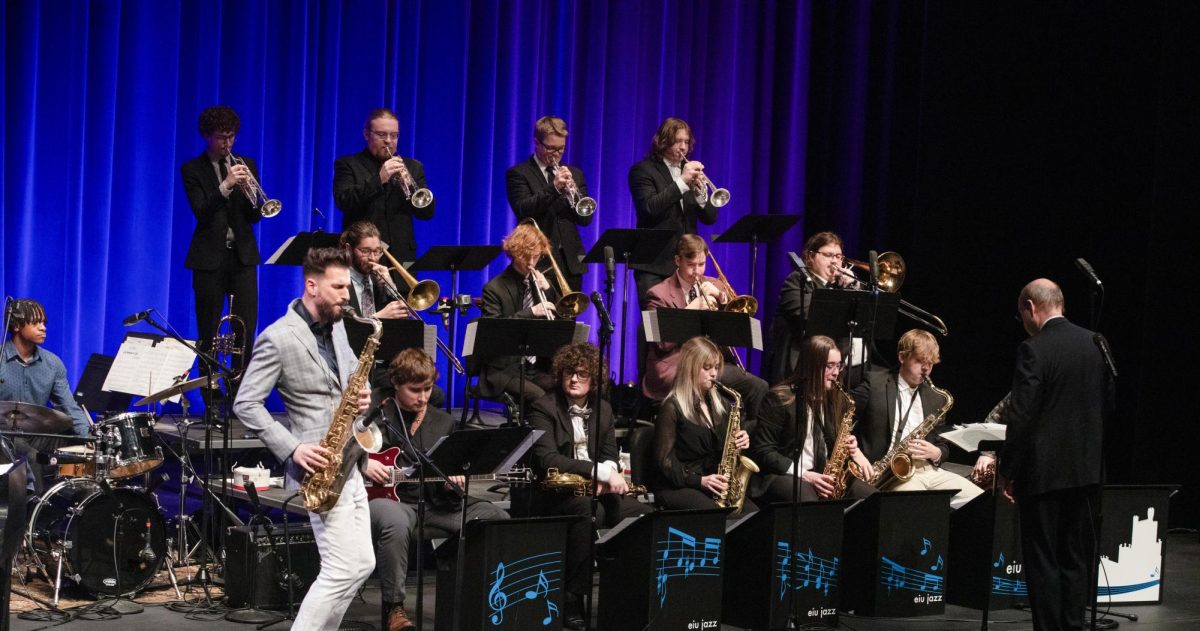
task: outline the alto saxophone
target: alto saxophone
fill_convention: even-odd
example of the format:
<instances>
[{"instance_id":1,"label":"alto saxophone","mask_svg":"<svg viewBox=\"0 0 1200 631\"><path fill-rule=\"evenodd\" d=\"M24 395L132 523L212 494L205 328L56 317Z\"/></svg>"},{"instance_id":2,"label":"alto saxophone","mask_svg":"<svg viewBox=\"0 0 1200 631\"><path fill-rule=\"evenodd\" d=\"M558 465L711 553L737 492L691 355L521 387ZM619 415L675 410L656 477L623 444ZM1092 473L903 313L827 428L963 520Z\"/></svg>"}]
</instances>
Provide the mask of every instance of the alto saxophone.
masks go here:
<instances>
[{"instance_id":1,"label":"alto saxophone","mask_svg":"<svg viewBox=\"0 0 1200 631\"><path fill-rule=\"evenodd\" d=\"M733 405L730 411L722 456L717 472L727 478L727 488L715 498L718 507L734 507L734 515L742 512L749 481L752 474L759 472L759 467L749 458L742 455L736 445L736 436L741 429L740 424L742 409L741 396L734 390L716 381L714 385L733 399Z\"/></svg>"},{"instance_id":2,"label":"alto saxophone","mask_svg":"<svg viewBox=\"0 0 1200 631\"><path fill-rule=\"evenodd\" d=\"M382 323L376 318L358 318L352 309L344 306L343 311L349 316L361 322L369 322L374 328L358 358L358 367L351 376L334 413L329 429L320 442L320 446L328 451L327 465L305 475L300 488L305 508L313 512L326 512L334 507L357 459L348 457L356 445L369 452L378 451L381 446L381 439L378 428L372 425L367 429L354 428L354 421L357 416L359 391L367 384L382 334ZM353 435L355 442L349 441Z\"/></svg>"},{"instance_id":3,"label":"alto saxophone","mask_svg":"<svg viewBox=\"0 0 1200 631\"><path fill-rule=\"evenodd\" d=\"M838 429L832 453L829 456L822 473L833 478L834 482L833 499L840 499L844 497L850 483L849 479L851 475L861 478L863 474L859 469L859 465L849 458L849 450L845 444L854 427L854 416L856 405L852 397L845 391L840 382L835 382L839 392L845 399L847 403L847 408L839 422Z\"/></svg>"},{"instance_id":4,"label":"alto saxophone","mask_svg":"<svg viewBox=\"0 0 1200 631\"><path fill-rule=\"evenodd\" d=\"M913 477L914 469L909 445L916 440L922 440L938 425L942 422L954 403L954 398L948 391L935 387L927 377L922 384L944 398L944 404L934 413L927 415L920 424L894 446L879 460L873 463L868 483L877 488L882 489L896 481L905 482Z\"/></svg>"}]
</instances>

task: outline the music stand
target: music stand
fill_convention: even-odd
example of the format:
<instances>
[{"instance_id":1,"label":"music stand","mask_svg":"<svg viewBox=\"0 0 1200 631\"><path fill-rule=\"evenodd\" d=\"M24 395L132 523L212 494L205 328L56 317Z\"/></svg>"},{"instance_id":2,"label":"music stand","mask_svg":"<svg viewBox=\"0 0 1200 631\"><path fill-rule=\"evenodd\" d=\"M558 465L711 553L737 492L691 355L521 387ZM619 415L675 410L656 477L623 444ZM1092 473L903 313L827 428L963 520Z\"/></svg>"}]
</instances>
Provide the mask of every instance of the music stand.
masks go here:
<instances>
[{"instance_id":1,"label":"music stand","mask_svg":"<svg viewBox=\"0 0 1200 631\"><path fill-rule=\"evenodd\" d=\"M658 308L660 309L643 311L643 322L648 342L683 343L694 337L701 336L706 337L719 346L749 347L760 351L762 346L761 321L744 313L686 309Z\"/></svg>"},{"instance_id":2,"label":"music stand","mask_svg":"<svg viewBox=\"0 0 1200 631\"><path fill-rule=\"evenodd\" d=\"M303 261L308 251L313 248L339 247L340 234L334 233L328 233L320 231L313 232L300 232L287 238L266 261L266 264L292 266L298 266L303 265Z\"/></svg>"},{"instance_id":3,"label":"music stand","mask_svg":"<svg viewBox=\"0 0 1200 631\"><path fill-rule=\"evenodd\" d=\"M488 266L502 251L501 246L491 245L437 245L431 247L408 268L409 272L430 271L449 271L451 275L452 302L458 307L450 311L449 338L449 347L452 353L455 348L458 316L465 315L470 306L469 301L464 304L458 303L458 271L478 271ZM446 412L451 410L455 376L453 370L447 370Z\"/></svg>"},{"instance_id":4,"label":"music stand","mask_svg":"<svg viewBox=\"0 0 1200 631\"><path fill-rule=\"evenodd\" d=\"M676 232L671 230L610 228L604 232L582 260L586 263L604 263L604 249L610 246L614 252L615 260L625 266L625 278L622 291L621 344L618 385L624 384L626 345L624 341L627 329L629 297L628 293L630 264L643 265L653 263L669 245ZM614 289L610 287L606 289L608 303L613 304Z\"/></svg>"},{"instance_id":5,"label":"music stand","mask_svg":"<svg viewBox=\"0 0 1200 631\"><path fill-rule=\"evenodd\" d=\"M468 324L464 345L464 357L473 356L482 361L493 358L516 356L552 357L563 345L587 341L591 329L587 324L569 320L551 320L527 318L496 318L480 317ZM519 378L518 424L525 424L524 367L520 366Z\"/></svg>"},{"instance_id":6,"label":"music stand","mask_svg":"<svg viewBox=\"0 0 1200 631\"><path fill-rule=\"evenodd\" d=\"M434 445L430 450L428 458L434 470L444 472L448 475L461 475L464 479L461 497L459 538L457 547L456 574L459 579L456 584L454 602L461 605L467 535L466 522L466 510L471 476L493 474L509 470L512 466L532 445L543 432L533 430L528 427L508 427L504 428L454 431ZM460 629L461 606L455 606L452 627L456 631Z\"/></svg>"},{"instance_id":7,"label":"music stand","mask_svg":"<svg viewBox=\"0 0 1200 631\"><path fill-rule=\"evenodd\" d=\"M805 336L824 335L836 340L846 338L850 346L846 354L850 355L853 351L853 337L864 338L864 348L874 348L874 341L880 339L891 339L895 333L895 323L900 301L899 295L894 293L843 289L817 288L813 293L806 325ZM843 373L844 379L849 380L851 371L847 369ZM870 365L869 354L863 361L864 368ZM846 362L847 367L853 366L852 359Z\"/></svg>"},{"instance_id":8,"label":"music stand","mask_svg":"<svg viewBox=\"0 0 1200 631\"><path fill-rule=\"evenodd\" d=\"M435 345L436 327L417 320L392 318L380 318L383 332L375 354L374 363L376 368L385 368L398 353L409 348L419 348L431 357L435 357L436 349ZM356 356L361 353L372 330L371 326L353 319L344 319L348 341Z\"/></svg>"},{"instance_id":9,"label":"music stand","mask_svg":"<svg viewBox=\"0 0 1200 631\"><path fill-rule=\"evenodd\" d=\"M743 216L718 236L711 240L716 243L747 243L751 244L752 263L751 267L749 295L754 295L757 264L758 247L761 241L771 242L787 231L799 221L801 216L797 214L752 214Z\"/></svg>"}]
</instances>

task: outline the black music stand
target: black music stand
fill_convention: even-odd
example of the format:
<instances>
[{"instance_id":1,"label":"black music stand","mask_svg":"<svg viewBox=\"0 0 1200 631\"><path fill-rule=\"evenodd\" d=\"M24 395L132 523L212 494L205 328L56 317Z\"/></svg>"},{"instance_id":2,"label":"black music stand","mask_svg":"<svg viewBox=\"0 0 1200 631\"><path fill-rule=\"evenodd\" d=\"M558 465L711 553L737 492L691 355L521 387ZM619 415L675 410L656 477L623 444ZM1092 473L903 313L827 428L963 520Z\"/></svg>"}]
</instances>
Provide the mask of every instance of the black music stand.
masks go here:
<instances>
[{"instance_id":1,"label":"black music stand","mask_svg":"<svg viewBox=\"0 0 1200 631\"><path fill-rule=\"evenodd\" d=\"M460 475L464 477L464 483L461 489L461 517L457 555L457 576L463 577L467 542L466 511L471 476L493 474L511 469L512 465L529 449L542 432L525 427L509 427L503 428L453 431L429 450L428 461L434 471L441 471L448 475ZM455 607L452 628L456 631L461 629L460 623L461 607ZM462 580L456 584L454 602L462 603Z\"/></svg>"},{"instance_id":2,"label":"black music stand","mask_svg":"<svg viewBox=\"0 0 1200 631\"><path fill-rule=\"evenodd\" d=\"M707 337L717 346L749 347L758 350L762 348L761 322L746 313L686 309L661 308L642 312L648 342L660 342L683 343L694 337L701 336Z\"/></svg>"},{"instance_id":3,"label":"black music stand","mask_svg":"<svg viewBox=\"0 0 1200 631\"><path fill-rule=\"evenodd\" d=\"M408 348L419 348L432 357L436 357L434 338L436 334L435 327L418 320L393 318L381 318L383 332L374 359L375 369L386 368L395 355ZM344 319L347 336L351 349L360 355L372 330L371 326L353 319Z\"/></svg>"},{"instance_id":4,"label":"black music stand","mask_svg":"<svg viewBox=\"0 0 1200 631\"><path fill-rule=\"evenodd\" d=\"M853 338L860 337L864 339L864 348L874 349L876 339L891 339L895 333L895 323L900 301L899 295L894 293L843 289L818 288L813 293L806 325L805 336L825 335L835 340L846 339L849 346L843 356L850 357L853 351ZM851 371L847 369L842 374L849 388ZM864 370L870 366L871 359L869 353L862 364ZM846 367L852 366L852 359L846 359Z\"/></svg>"},{"instance_id":5,"label":"black music stand","mask_svg":"<svg viewBox=\"0 0 1200 631\"><path fill-rule=\"evenodd\" d=\"M266 264L293 266L299 266L303 264L304 257L311 248L339 247L340 234L334 233L328 233L320 231L313 232L300 232L286 239L266 261Z\"/></svg>"},{"instance_id":6,"label":"black music stand","mask_svg":"<svg viewBox=\"0 0 1200 631\"><path fill-rule=\"evenodd\" d=\"M461 271L476 271L484 269L502 252L501 246L491 245L437 245L431 247L408 268L409 272L430 271L449 271L451 275L451 292L452 302L458 308L450 310L449 332L449 346L451 353L456 351L457 317L465 315L471 303L467 301L460 303L458 299L459 286L457 274ZM446 412L451 410L455 376L453 370L447 370Z\"/></svg>"},{"instance_id":7,"label":"black music stand","mask_svg":"<svg viewBox=\"0 0 1200 631\"><path fill-rule=\"evenodd\" d=\"M618 385L625 383L624 374L626 347L624 340L627 331L629 274L631 264L649 264L654 262L668 246L676 233L671 230L610 228L603 233L584 258L582 262L605 264L604 251L606 247L612 247L616 262L625 265L625 273L622 291L621 346ZM613 304L614 287L606 287L608 304Z\"/></svg>"},{"instance_id":8,"label":"black music stand","mask_svg":"<svg viewBox=\"0 0 1200 631\"><path fill-rule=\"evenodd\" d=\"M472 356L484 361L492 358L511 356L522 357L531 356L547 358L553 356L558 349L567 344L582 342L588 339L590 328L587 324L569 320L552 320L528 318L494 318L480 317L468 324L466 338L464 342L464 356ZM517 424L525 425L524 369L521 365Z\"/></svg>"},{"instance_id":9,"label":"black music stand","mask_svg":"<svg viewBox=\"0 0 1200 631\"><path fill-rule=\"evenodd\" d=\"M797 214L752 214L743 216L731 226L718 236L712 239L714 243L751 243L751 254L752 258L749 294L754 296L757 264L758 245L764 241L769 242L774 240L794 226L802 217Z\"/></svg>"}]
</instances>

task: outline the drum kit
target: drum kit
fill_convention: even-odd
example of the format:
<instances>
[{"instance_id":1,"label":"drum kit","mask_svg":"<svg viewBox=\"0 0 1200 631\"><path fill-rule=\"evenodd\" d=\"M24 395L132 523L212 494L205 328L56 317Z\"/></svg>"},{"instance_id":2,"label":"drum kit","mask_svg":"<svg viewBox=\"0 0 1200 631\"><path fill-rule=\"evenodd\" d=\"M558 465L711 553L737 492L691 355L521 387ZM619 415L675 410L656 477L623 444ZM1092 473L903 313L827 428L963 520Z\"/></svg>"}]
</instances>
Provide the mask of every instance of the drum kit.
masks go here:
<instances>
[{"instance_id":1,"label":"drum kit","mask_svg":"<svg viewBox=\"0 0 1200 631\"><path fill-rule=\"evenodd\" d=\"M57 448L43 463L57 464L59 481L42 494L27 499L28 523L23 540L25 566L53 584L55 607L65 578L92 595L127 595L142 591L165 565L173 585L178 589L167 548L167 527L157 497L134 481L163 464L163 449L156 444L153 413L130 412L111 415L92 426L90 437L77 439L85 443ZM71 418L64 413L41 406L17 402L0 402L0 418L7 435L71 440ZM153 394L135 404L142 405L168 399L200 385L195 379Z\"/></svg>"}]
</instances>

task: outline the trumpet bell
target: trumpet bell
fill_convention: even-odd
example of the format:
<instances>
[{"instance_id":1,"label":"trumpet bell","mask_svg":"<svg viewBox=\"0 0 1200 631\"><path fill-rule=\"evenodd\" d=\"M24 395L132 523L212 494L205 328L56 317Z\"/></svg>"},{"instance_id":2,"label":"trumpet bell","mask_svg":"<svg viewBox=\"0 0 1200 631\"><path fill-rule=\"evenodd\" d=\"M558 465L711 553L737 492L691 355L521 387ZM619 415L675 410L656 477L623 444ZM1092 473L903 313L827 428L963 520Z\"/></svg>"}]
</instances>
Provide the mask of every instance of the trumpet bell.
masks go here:
<instances>
[{"instance_id":1,"label":"trumpet bell","mask_svg":"<svg viewBox=\"0 0 1200 631\"><path fill-rule=\"evenodd\" d=\"M277 199L271 199L266 201L260 210L261 216L265 218L275 217L281 211L282 205L281 201Z\"/></svg>"},{"instance_id":2,"label":"trumpet bell","mask_svg":"<svg viewBox=\"0 0 1200 631\"><path fill-rule=\"evenodd\" d=\"M591 300L584 294L580 292L570 292L558 300L555 306L558 317L574 319L587 310Z\"/></svg>"},{"instance_id":3,"label":"trumpet bell","mask_svg":"<svg viewBox=\"0 0 1200 631\"><path fill-rule=\"evenodd\" d=\"M710 201L711 205L718 208L725 206L730 201L730 194L728 190L724 188L718 188L711 194Z\"/></svg>"},{"instance_id":4,"label":"trumpet bell","mask_svg":"<svg viewBox=\"0 0 1200 631\"><path fill-rule=\"evenodd\" d=\"M416 311L423 311L434 305L437 301L440 295L440 287L435 281L427 279L419 282L410 291L407 297L407 301L412 309Z\"/></svg>"},{"instance_id":5,"label":"trumpet bell","mask_svg":"<svg viewBox=\"0 0 1200 631\"><path fill-rule=\"evenodd\" d=\"M758 302L755 297L748 295L735 296L721 309L727 312L742 313L750 315L756 314L758 310Z\"/></svg>"},{"instance_id":6,"label":"trumpet bell","mask_svg":"<svg viewBox=\"0 0 1200 631\"><path fill-rule=\"evenodd\" d=\"M590 197L584 197L578 201L574 208L576 213L581 217L589 217L595 212L596 206L596 201Z\"/></svg>"},{"instance_id":7,"label":"trumpet bell","mask_svg":"<svg viewBox=\"0 0 1200 631\"><path fill-rule=\"evenodd\" d=\"M434 199L432 192L427 188L422 188L415 191L411 197L411 203L417 208L424 208L430 205Z\"/></svg>"}]
</instances>

